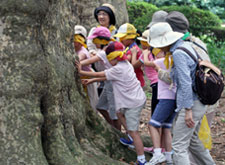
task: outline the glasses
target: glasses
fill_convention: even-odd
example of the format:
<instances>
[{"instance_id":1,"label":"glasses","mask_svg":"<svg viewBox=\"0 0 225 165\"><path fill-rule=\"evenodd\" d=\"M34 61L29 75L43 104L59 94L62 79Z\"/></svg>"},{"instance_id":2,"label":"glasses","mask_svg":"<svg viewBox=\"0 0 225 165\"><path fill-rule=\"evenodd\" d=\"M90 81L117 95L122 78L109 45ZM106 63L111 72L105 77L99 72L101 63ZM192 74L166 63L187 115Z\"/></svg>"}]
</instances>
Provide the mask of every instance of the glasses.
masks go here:
<instances>
[{"instance_id":1,"label":"glasses","mask_svg":"<svg viewBox=\"0 0 225 165\"><path fill-rule=\"evenodd\" d=\"M105 16L103 17L108 16L108 14L104 12L100 12L96 15L99 16Z\"/></svg>"}]
</instances>

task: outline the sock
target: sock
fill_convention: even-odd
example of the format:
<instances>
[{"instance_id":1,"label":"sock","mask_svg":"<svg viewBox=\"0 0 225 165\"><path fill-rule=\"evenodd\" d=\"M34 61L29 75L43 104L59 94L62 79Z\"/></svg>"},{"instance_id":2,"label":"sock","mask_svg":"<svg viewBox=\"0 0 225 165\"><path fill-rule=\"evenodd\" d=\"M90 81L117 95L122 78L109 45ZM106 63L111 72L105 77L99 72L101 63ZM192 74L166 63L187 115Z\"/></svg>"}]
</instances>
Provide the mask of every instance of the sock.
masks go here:
<instances>
[{"instance_id":1,"label":"sock","mask_svg":"<svg viewBox=\"0 0 225 165\"><path fill-rule=\"evenodd\" d=\"M137 158L138 161L142 163L145 163L146 162L145 155L138 155Z\"/></svg>"},{"instance_id":2,"label":"sock","mask_svg":"<svg viewBox=\"0 0 225 165\"><path fill-rule=\"evenodd\" d=\"M128 133L127 135L130 141L133 141L133 139Z\"/></svg>"},{"instance_id":3,"label":"sock","mask_svg":"<svg viewBox=\"0 0 225 165\"><path fill-rule=\"evenodd\" d=\"M165 152L165 155L167 162L172 162L172 152Z\"/></svg>"},{"instance_id":4,"label":"sock","mask_svg":"<svg viewBox=\"0 0 225 165\"><path fill-rule=\"evenodd\" d=\"M154 151L154 155L158 156L159 155L161 154L162 149L160 148L155 148Z\"/></svg>"}]
</instances>

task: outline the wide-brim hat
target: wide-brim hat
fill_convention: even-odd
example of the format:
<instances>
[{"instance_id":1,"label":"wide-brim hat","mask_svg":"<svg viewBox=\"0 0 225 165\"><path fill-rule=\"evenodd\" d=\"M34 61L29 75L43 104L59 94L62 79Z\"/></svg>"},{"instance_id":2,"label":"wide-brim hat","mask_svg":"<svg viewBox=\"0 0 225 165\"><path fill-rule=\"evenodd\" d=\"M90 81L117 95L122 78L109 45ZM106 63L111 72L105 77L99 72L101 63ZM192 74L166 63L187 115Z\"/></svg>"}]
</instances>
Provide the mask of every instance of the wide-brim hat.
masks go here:
<instances>
[{"instance_id":1,"label":"wide-brim hat","mask_svg":"<svg viewBox=\"0 0 225 165\"><path fill-rule=\"evenodd\" d=\"M137 37L138 40L146 42L148 41L149 34L149 30L145 30L142 34L142 36L141 37Z\"/></svg>"},{"instance_id":2,"label":"wide-brim hat","mask_svg":"<svg viewBox=\"0 0 225 165\"><path fill-rule=\"evenodd\" d=\"M137 35L137 30L133 25L129 23L124 23L126 24L121 25L118 30L117 32L118 33L113 36L115 37L122 38L126 36L127 35L134 35L134 39Z\"/></svg>"},{"instance_id":3,"label":"wide-brim hat","mask_svg":"<svg viewBox=\"0 0 225 165\"><path fill-rule=\"evenodd\" d=\"M151 28L151 25L152 27L155 23L164 22L165 22L166 17L168 14L166 11L160 10L158 11L157 11L153 14L152 19L152 21L148 24L147 29Z\"/></svg>"},{"instance_id":4,"label":"wide-brim hat","mask_svg":"<svg viewBox=\"0 0 225 165\"><path fill-rule=\"evenodd\" d=\"M166 23L160 22L162 23L157 23L152 26L149 30L149 35L148 42L152 47L159 48L165 47L170 45L174 43L185 35L183 33L175 32L174 32L171 27L168 23Z\"/></svg>"},{"instance_id":5,"label":"wide-brim hat","mask_svg":"<svg viewBox=\"0 0 225 165\"><path fill-rule=\"evenodd\" d=\"M109 15L110 21L110 25L114 25L116 24L115 11L114 7L110 4L104 3L106 4L101 5L103 6L98 7L94 10L94 14L95 18L97 21L98 23L98 15L99 11L103 11L107 13Z\"/></svg>"}]
</instances>

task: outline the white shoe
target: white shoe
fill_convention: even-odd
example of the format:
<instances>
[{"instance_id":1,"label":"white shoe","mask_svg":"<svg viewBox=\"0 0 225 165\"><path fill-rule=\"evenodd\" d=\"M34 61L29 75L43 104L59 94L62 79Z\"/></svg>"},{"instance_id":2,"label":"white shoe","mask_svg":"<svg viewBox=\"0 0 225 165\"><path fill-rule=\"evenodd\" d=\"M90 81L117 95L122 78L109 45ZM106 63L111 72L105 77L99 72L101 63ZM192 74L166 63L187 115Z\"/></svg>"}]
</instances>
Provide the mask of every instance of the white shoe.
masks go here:
<instances>
[{"instance_id":1,"label":"white shoe","mask_svg":"<svg viewBox=\"0 0 225 165\"><path fill-rule=\"evenodd\" d=\"M161 154L156 156L154 153L153 156L151 160L149 162L150 165L155 165L159 163L165 162L166 160L165 156L163 156L165 155L161 153Z\"/></svg>"}]
</instances>

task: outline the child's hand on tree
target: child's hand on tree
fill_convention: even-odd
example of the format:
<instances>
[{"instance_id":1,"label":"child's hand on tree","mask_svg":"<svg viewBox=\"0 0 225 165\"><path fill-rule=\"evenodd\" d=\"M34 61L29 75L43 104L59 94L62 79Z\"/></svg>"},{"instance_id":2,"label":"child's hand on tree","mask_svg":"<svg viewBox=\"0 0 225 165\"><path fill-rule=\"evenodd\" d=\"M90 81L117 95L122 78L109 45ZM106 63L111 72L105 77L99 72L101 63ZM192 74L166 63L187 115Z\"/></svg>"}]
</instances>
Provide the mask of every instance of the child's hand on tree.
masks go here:
<instances>
[{"instance_id":1,"label":"child's hand on tree","mask_svg":"<svg viewBox=\"0 0 225 165\"><path fill-rule=\"evenodd\" d=\"M88 85L94 82L93 79L82 79L81 81L83 85L87 86Z\"/></svg>"},{"instance_id":2,"label":"child's hand on tree","mask_svg":"<svg viewBox=\"0 0 225 165\"><path fill-rule=\"evenodd\" d=\"M81 65L79 61L75 61L76 69L77 67L79 74L81 70Z\"/></svg>"}]
</instances>

